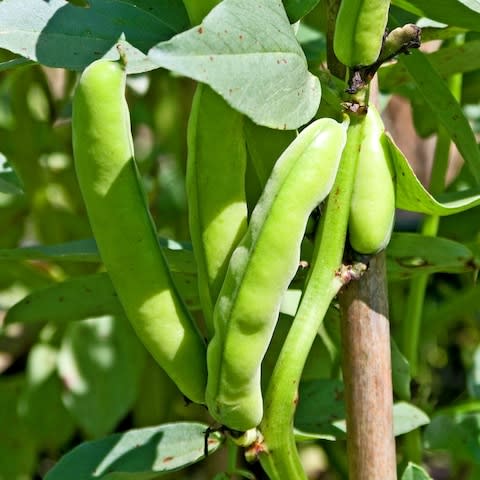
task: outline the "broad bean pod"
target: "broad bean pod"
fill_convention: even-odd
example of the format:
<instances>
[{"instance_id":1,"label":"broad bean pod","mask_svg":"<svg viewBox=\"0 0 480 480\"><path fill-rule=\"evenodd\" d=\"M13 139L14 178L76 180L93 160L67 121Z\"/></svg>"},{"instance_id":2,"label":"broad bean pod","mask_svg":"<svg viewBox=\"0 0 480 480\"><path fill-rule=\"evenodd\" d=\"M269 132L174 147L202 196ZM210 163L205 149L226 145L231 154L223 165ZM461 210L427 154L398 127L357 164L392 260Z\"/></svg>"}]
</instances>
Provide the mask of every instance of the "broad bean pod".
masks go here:
<instances>
[{"instance_id":1,"label":"broad bean pod","mask_svg":"<svg viewBox=\"0 0 480 480\"><path fill-rule=\"evenodd\" d=\"M262 361L273 333L278 316L281 300L299 265L300 247L309 214L330 193L346 138L347 121L341 124L331 119L324 118L316 121L303 130L279 158L252 214L246 235L232 254L226 276L214 312L215 334L207 349L208 380L206 395L207 405L211 414L215 419L233 430L244 431L259 425L263 412L260 378Z\"/></svg>"},{"instance_id":2,"label":"broad bean pod","mask_svg":"<svg viewBox=\"0 0 480 480\"><path fill-rule=\"evenodd\" d=\"M166 262L159 245L154 224L150 215L138 171L135 163L128 108L125 98L126 73L123 64L102 59L94 62L85 69L77 86L73 102L73 146L76 172L92 229L102 258L126 314L138 336L155 359L173 380L185 396L195 402L203 403L206 379L205 344L176 289Z\"/></svg>"},{"instance_id":3,"label":"broad bean pod","mask_svg":"<svg viewBox=\"0 0 480 480\"><path fill-rule=\"evenodd\" d=\"M355 251L365 254L373 254L385 248L390 240L394 220L395 204L394 172L391 164L388 146L381 141L384 130L383 122L379 114L373 106L369 106L364 123L363 137L358 159L349 215L349 241Z\"/></svg>"},{"instance_id":4,"label":"broad bean pod","mask_svg":"<svg viewBox=\"0 0 480 480\"><path fill-rule=\"evenodd\" d=\"M381 50L388 17L390 0L342 0L337 16L334 35L333 46L336 57L344 64L349 67L371 65L378 59Z\"/></svg>"},{"instance_id":5,"label":"broad bean pod","mask_svg":"<svg viewBox=\"0 0 480 480\"><path fill-rule=\"evenodd\" d=\"M225 100L206 85L199 84L194 97L188 125L188 151L186 185L189 209L189 228L197 267L199 295L209 336L213 335L213 308L221 288L232 252L247 230L247 204L245 190L245 172L247 160L246 148L243 130L243 116L228 105Z\"/></svg>"}]
</instances>

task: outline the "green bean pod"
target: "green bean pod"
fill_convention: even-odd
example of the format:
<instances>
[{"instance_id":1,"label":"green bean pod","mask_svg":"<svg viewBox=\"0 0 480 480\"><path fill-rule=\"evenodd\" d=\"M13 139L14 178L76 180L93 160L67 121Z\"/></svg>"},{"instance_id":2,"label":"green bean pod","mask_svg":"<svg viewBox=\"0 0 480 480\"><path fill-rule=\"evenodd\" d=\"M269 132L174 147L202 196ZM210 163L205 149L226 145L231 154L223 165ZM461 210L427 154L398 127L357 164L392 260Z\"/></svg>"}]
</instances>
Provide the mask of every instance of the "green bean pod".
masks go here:
<instances>
[{"instance_id":1,"label":"green bean pod","mask_svg":"<svg viewBox=\"0 0 480 480\"><path fill-rule=\"evenodd\" d=\"M260 380L261 364L274 330L282 298L299 265L301 243L309 214L330 193L346 138L347 120L342 124L327 118L316 121L302 131L279 158L252 214L247 233L232 255L224 283L214 310L215 334L207 349L208 380L206 395L207 405L212 416L218 421L234 430L245 431L258 425L262 417L263 410Z\"/></svg>"},{"instance_id":2,"label":"green bean pod","mask_svg":"<svg viewBox=\"0 0 480 480\"><path fill-rule=\"evenodd\" d=\"M388 146L381 141L384 130L383 122L379 114L373 106L369 106L365 120L362 143L358 159L349 218L349 237L350 243L354 250L363 254L374 254L386 247L390 239L394 221L395 207L395 193L393 168L391 164Z\"/></svg>"},{"instance_id":3,"label":"green bean pod","mask_svg":"<svg viewBox=\"0 0 480 480\"><path fill-rule=\"evenodd\" d=\"M243 131L243 116L228 105L225 100L206 85L199 84L194 97L188 127L188 152L186 186L189 209L189 228L197 267L199 294L209 337L213 336L213 308L221 288L232 252L247 230L247 206L245 188L245 173L247 158L245 141Z\"/></svg>"},{"instance_id":4,"label":"green bean pod","mask_svg":"<svg viewBox=\"0 0 480 480\"><path fill-rule=\"evenodd\" d=\"M148 210L146 199L134 158L129 113L124 94L126 78L124 66L120 63L101 59L93 63L85 69L76 90L73 105L73 144L76 172L91 225L100 253L125 312L139 337L151 354L177 385L184 395L195 402L203 403L206 380L205 345L183 302L178 294L158 242L155 226Z\"/></svg>"},{"instance_id":5,"label":"green bean pod","mask_svg":"<svg viewBox=\"0 0 480 480\"><path fill-rule=\"evenodd\" d=\"M333 47L336 57L344 64L350 67L372 65L379 56L382 46L385 29L387 24L390 0L342 0L337 15L333 43Z\"/></svg>"}]
</instances>

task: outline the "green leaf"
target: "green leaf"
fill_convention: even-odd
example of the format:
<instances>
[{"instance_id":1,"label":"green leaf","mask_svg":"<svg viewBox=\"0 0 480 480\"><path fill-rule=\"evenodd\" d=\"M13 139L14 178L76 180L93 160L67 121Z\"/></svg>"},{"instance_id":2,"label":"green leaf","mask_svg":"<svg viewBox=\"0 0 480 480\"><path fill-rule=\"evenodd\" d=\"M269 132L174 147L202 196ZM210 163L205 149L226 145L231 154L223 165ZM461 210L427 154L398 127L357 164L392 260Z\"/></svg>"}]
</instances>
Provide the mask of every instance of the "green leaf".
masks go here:
<instances>
[{"instance_id":1,"label":"green leaf","mask_svg":"<svg viewBox=\"0 0 480 480\"><path fill-rule=\"evenodd\" d=\"M476 284L456 292L448 298L426 310L422 323L422 329L425 335L437 336L440 332L445 332L453 323L460 319L468 316L476 315L480 308L480 284Z\"/></svg>"},{"instance_id":2,"label":"green leaf","mask_svg":"<svg viewBox=\"0 0 480 480\"><path fill-rule=\"evenodd\" d=\"M472 366L469 371L467 377L467 385L470 396L475 399L480 399L480 348L477 347L473 355L473 362Z\"/></svg>"},{"instance_id":3,"label":"green leaf","mask_svg":"<svg viewBox=\"0 0 480 480\"><path fill-rule=\"evenodd\" d=\"M393 0L392 3L419 16L427 17L446 24L465 28L471 30L480 31L480 3L476 0L437 0L433 2L430 0Z\"/></svg>"},{"instance_id":4,"label":"green leaf","mask_svg":"<svg viewBox=\"0 0 480 480\"><path fill-rule=\"evenodd\" d=\"M423 186L414 173L408 161L389 135L385 134L382 138L382 141L386 141L390 149L391 157L394 166L396 177L396 206L405 210L440 216L450 215L467 210L480 204L480 188L476 188L463 191L442 194L434 198ZM475 148L479 151L475 143ZM480 167L480 161L477 166ZM471 130L468 126L470 134Z\"/></svg>"},{"instance_id":5,"label":"green leaf","mask_svg":"<svg viewBox=\"0 0 480 480\"><path fill-rule=\"evenodd\" d=\"M205 431L209 426L199 423L178 422L159 426L133 430L120 434L115 434L99 440L82 444L63 457L46 476L44 480L97 480L101 479L144 480L154 479L161 475L184 468L204 458ZM216 433L208 438L208 449L210 455L220 447L222 440Z\"/></svg>"},{"instance_id":6,"label":"green leaf","mask_svg":"<svg viewBox=\"0 0 480 480\"><path fill-rule=\"evenodd\" d=\"M86 239L53 245L41 245L25 247L13 249L0 249L0 261L40 259L56 261L79 262L101 262L100 256L94 239ZM193 254L190 244L181 243L165 238L159 237L159 242L168 264L172 272L182 272L186 274L196 274L196 266Z\"/></svg>"},{"instance_id":7,"label":"green leaf","mask_svg":"<svg viewBox=\"0 0 480 480\"><path fill-rule=\"evenodd\" d=\"M401 400L410 400L411 396L410 387L411 377L410 372L409 363L400 351L395 341L391 337L390 341L391 345L392 376L394 394L395 393Z\"/></svg>"},{"instance_id":8,"label":"green leaf","mask_svg":"<svg viewBox=\"0 0 480 480\"><path fill-rule=\"evenodd\" d=\"M433 451L446 451L452 454L456 460L465 460L480 464L480 444L478 440L480 435L480 406L477 401L473 406L476 407L477 412L462 412L463 406L452 407L449 412L439 414L434 417L424 433L424 444L427 449Z\"/></svg>"},{"instance_id":9,"label":"green leaf","mask_svg":"<svg viewBox=\"0 0 480 480\"><path fill-rule=\"evenodd\" d=\"M297 430L296 435L297 439L308 439L319 438L330 440L345 438L344 429L338 427L334 422L339 421L345 418L344 390L343 382L332 379L318 379L313 381L301 382L299 390L299 403L296 410L294 423Z\"/></svg>"},{"instance_id":10,"label":"green leaf","mask_svg":"<svg viewBox=\"0 0 480 480\"><path fill-rule=\"evenodd\" d=\"M8 163L6 157L0 153L0 193L7 194L23 194L23 188L22 184L20 180L13 169Z\"/></svg>"},{"instance_id":11,"label":"green leaf","mask_svg":"<svg viewBox=\"0 0 480 480\"><path fill-rule=\"evenodd\" d=\"M143 72L157 68L145 55L149 48L161 41L166 40L188 27L188 19L181 0L171 0L160 2L149 0L135 1L109 0L89 0L90 8L79 8L60 0L39 1L35 0L2 0L0 12L0 47L47 66L81 70L94 60L104 57L115 59L119 57L115 44L120 43L128 59L127 72L132 73Z\"/></svg>"},{"instance_id":12,"label":"green leaf","mask_svg":"<svg viewBox=\"0 0 480 480\"><path fill-rule=\"evenodd\" d=\"M22 419L29 428L29 432L39 448L54 451L63 446L72 436L75 430L75 424L72 417L66 409L61 400L61 394L63 386L56 372L57 350L47 344L37 343L31 350L29 354L27 364L25 389L19 401L19 413Z\"/></svg>"},{"instance_id":13,"label":"green leaf","mask_svg":"<svg viewBox=\"0 0 480 480\"><path fill-rule=\"evenodd\" d=\"M456 73L464 73L474 71L480 69L480 40L474 40L468 41L461 45L451 45L440 49L432 53L424 55L433 68L443 79ZM401 62L383 67L379 70L379 80L382 90L392 91L403 85L412 82L412 77L409 73L407 67Z\"/></svg>"},{"instance_id":14,"label":"green leaf","mask_svg":"<svg viewBox=\"0 0 480 480\"><path fill-rule=\"evenodd\" d=\"M80 427L91 437L98 437L109 433L126 414L132 406L136 398L146 352L126 319L105 316L68 324L58 357L58 371L64 385L63 402Z\"/></svg>"},{"instance_id":15,"label":"green leaf","mask_svg":"<svg viewBox=\"0 0 480 480\"><path fill-rule=\"evenodd\" d=\"M287 14L291 23L295 23L306 15L318 4L320 0L283 0L283 4L285 8Z\"/></svg>"},{"instance_id":16,"label":"green leaf","mask_svg":"<svg viewBox=\"0 0 480 480\"><path fill-rule=\"evenodd\" d=\"M393 406L394 435L399 436L405 434L429 423L430 421L429 417L421 410L415 406L406 402L397 402ZM336 421L334 425L347 434L346 424L346 420Z\"/></svg>"},{"instance_id":17,"label":"green leaf","mask_svg":"<svg viewBox=\"0 0 480 480\"><path fill-rule=\"evenodd\" d=\"M174 411L175 401L179 399L179 390L171 379L152 357L148 355L143 371L139 388L139 392L132 410L133 421L134 427L143 427L161 424L177 418Z\"/></svg>"},{"instance_id":18,"label":"green leaf","mask_svg":"<svg viewBox=\"0 0 480 480\"><path fill-rule=\"evenodd\" d=\"M0 479L12 479L31 478L35 467L36 454L34 442L27 427L17 413L18 402L24 385L24 378L21 376L10 376L0 378L0 423L1 427L0 442Z\"/></svg>"},{"instance_id":19,"label":"green leaf","mask_svg":"<svg viewBox=\"0 0 480 480\"><path fill-rule=\"evenodd\" d=\"M394 233L387 248L387 272L390 280L401 280L424 274L430 274L438 272L459 273L477 270L480 266L471 250L461 243L441 237L430 237L415 233Z\"/></svg>"},{"instance_id":20,"label":"green leaf","mask_svg":"<svg viewBox=\"0 0 480 480\"><path fill-rule=\"evenodd\" d=\"M400 480L432 480L429 474L422 468L410 462L407 466Z\"/></svg>"},{"instance_id":21,"label":"green leaf","mask_svg":"<svg viewBox=\"0 0 480 480\"><path fill-rule=\"evenodd\" d=\"M414 405L404 402L398 402L393 406L394 424L394 430L395 436L399 436L414 430L424 425L427 425L430 421L429 417L421 410Z\"/></svg>"},{"instance_id":22,"label":"green leaf","mask_svg":"<svg viewBox=\"0 0 480 480\"><path fill-rule=\"evenodd\" d=\"M308 122L316 113L320 100L320 81L308 71L305 56L297 40L281 2L277 0L224 0L207 15L202 24L174 37L170 41L160 43L150 50L148 57L159 66L208 84L234 108L250 117L255 123L276 129L294 129Z\"/></svg>"},{"instance_id":23,"label":"green leaf","mask_svg":"<svg viewBox=\"0 0 480 480\"><path fill-rule=\"evenodd\" d=\"M427 103L456 145L477 182L480 183L480 151L471 128L460 106L446 84L424 54L418 51L414 51L409 55L403 55L398 59L406 68Z\"/></svg>"},{"instance_id":24,"label":"green leaf","mask_svg":"<svg viewBox=\"0 0 480 480\"><path fill-rule=\"evenodd\" d=\"M59 324L105 315L125 316L124 312L108 273L103 272L95 274L75 277L39 290L35 290L17 303L8 311L4 321L5 324L20 322L25 323L52 322ZM186 306L191 310L200 310L196 278L195 274L186 274L175 272L171 275Z\"/></svg>"},{"instance_id":25,"label":"green leaf","mask_svg":"<svg viewBox=\"0 0 480 480\"><path fill-rule=\"evenodd\" d=\"M309 440L317 438L329 440L341 439L345 438L346 428L344 398L344 386L342 382L330 379L321 379L301 383L299 393L300 400L295 416L296 440ZM394 426L394 432L395 436L404 434L429 423L429 418L425 413L416 407L406 402L398 402L393 406Z\"/></svg>"}]
</instances>

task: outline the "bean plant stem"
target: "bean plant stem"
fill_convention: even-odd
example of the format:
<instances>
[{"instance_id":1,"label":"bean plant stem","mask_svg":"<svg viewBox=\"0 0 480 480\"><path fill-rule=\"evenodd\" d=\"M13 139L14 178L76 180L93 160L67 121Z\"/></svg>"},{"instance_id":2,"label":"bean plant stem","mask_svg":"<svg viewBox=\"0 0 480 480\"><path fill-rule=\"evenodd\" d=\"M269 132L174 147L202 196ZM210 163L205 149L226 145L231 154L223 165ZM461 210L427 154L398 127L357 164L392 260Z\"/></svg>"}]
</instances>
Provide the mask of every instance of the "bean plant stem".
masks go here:
<instances>
[{"instance_id":1,"label":"bean plant stem","mask_svg":"<svg viewBox=\"0 0 480 480\"><path fill-rule=\"evenodd\" d=\"M275 366L265 397L265 410L260 429L264 437L264 450L260 455L260 460L264 469L272 480L299 479L306 479L296 447L293 426L293 420L298 397L298 389L302 371L313 341L322 322L329 305L343 284L338 272L342 262L357 155L361 142L363 126L362 117L352 116L346 146L343 153L335 182L328 199L326 208L317 234L311 269L306 288L298 311Z\"/></svg>"},{"instance_id":2,"label":"bean plant stem","mask_svg":"<svg viewBox=\"0 0 480 480\"><path fill-rule=\"evenodd\" d=\"M367 272L357 281L352 281L340 292L343 370L347 416L347 445L350 480L393 480L397 478L396 467L395 443L393 429L393 400L389 324L385 256L383 252L371 258Z\"/></svg>"}]
</instances>

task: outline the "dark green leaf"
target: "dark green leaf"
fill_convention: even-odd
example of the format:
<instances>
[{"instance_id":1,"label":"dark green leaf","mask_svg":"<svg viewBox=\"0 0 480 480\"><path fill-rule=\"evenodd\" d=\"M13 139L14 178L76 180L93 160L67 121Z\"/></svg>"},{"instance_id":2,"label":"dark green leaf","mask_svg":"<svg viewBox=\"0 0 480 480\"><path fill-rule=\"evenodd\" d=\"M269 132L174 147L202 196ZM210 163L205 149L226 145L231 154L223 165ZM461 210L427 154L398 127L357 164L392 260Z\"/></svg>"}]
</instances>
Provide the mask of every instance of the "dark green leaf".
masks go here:
<instances>
[{"instance_id":1,"label":"dark green leaf","mask_svg":"<svg viewBox=\"0 0 480 480\"><path fill-rule=\"evenodd\" d=\"M24 378L20 376L0 378L0 423L1 427L0 442L0 478L5 480L25 478L31 478L35 465L36 452L35 449L35 444L25 424L17 413L18 402L24 385Z\"/></svg>"},{"instance_id":2,"label":"dark green leaf","mask_svg":"<svg viewBox=\"0 0 480 480\"><path fill-rule=\"evenodd\" d=\"M56 245L42 245L18 248L14 249L0 249L0 261L22 260L35 259L42 259L56 261L81 262L92 262L96 263L101 261L95 241L92 239L84 239ZM181 243L165 238L159 237L159 242L172 272L182 272L186 274L196 274L196 266L190 244Z\"/></svg>"},{"instance_id":3,"label":"dark green leaf","mask_svg":"<svg viewBox=\"0 0 480 480\"><path fill-rule=\"evenodd\" d=\"M437 0L433 2L430 0L393 0L393 4L422 17L427 17L437 21L448 25L452 25L472 30L480 31L480 3L476 0Z\"/></svg>"},{"instance_id":4,"label":"dark green leaf","mask_svg":"<svg viewBox=\"0 0 480 480\"><path fill-rule=\"evenodd\" d=\"M462 290L452 292L452 295L437 304L433 304L430 308L426 308L422 324L423 335L435 336L446 331L449 327L466 317L476 315L480 308L480 284L475 284Z\"/></svg>"},{"instance_id":5,"label":"dark green leaf","mask_svg":"<svg viewBox=\"0 0 480 480\"><path fill-rule=\"evenodd\" d=\"M456 73L464 73L474 71L480 69L480 40L466 42L461 45L453 45L442 48L430 54L425 54L425 58L430 62L434 70L443 78L445 78ZM382 90L392 91L412 81L412 77L407 68L401 61L397 63L383 67L379 71L379 82Z\"/></svg>"},{"instance_id":6,"label":"dark green leaf","mask_svg":"<svg viewBox=\"0 0 480 480\"><path fill-rule=\"evenodd\" d=\"M306 15L318 4L320 0L282 0L286 11L291 23L295 23Z\"/></svg>"},{"instance_id":7,"label":"dark green leaf","mask_svg":"<svg viewBox=\"0 0 480 480\"><path fill-rule=\"evenodd\" d=\"M477 270L479 266L471 250L461 243L441 237L429 237L414 233L394 233L387 248L388 274L390 280L398 280L413 277L417 275L428 274L439 272L459 273Z\"/></svg>"},{"instance_id":8,"label":"dark green leaf","mask_svg":"<svg viewBox=\"0 0 480 480\"><path fill-rule=\"evenodd\" d=\"M341 381L329 379L301 382L299 393L300 400L295 416L296 436L298 440L310 440L316 438L332 440L345 438L346 428L344 398L344 387ZM406 402L398 402L393 406L394 426L395 436L404 434L428 423L429 419L425 413L416 407Z\"/></svg>"},{"instance_id":9,"label":"dark green leaf","mask_svg":"<svg viewBox=\"0 0 480 480\"><path fill-rule=\"evenodd\" d=\"M393 391L402 400L410 400L411 395L410 388L411 377L410 372L409 363L400 351L395 341L391 337L391 350L392 372Z\"/></svg>"},{"instance_id":10,"label":"dark green leaf","mask_svg":"<svg viewBox=\"0 0 480 480\"><path fill-rule=\"evenodd\" d=\"M424 443L426 448L433 451L445 451L449 452L458 460L462 459L476 463L480 463L480 444L478 440L480 435L480 404L478 402L468 405L468 409L473 412L463 411L465 407L461 405L451 408L449 412L436 415L426 429L424 435Z\"/></svg>"},{"instance_id":11,"label":"dark green leaf","mask_svg":"<svg viewBox=\"0 0 480 480\"><path fill-rule=\"evenodd\" d=\"M3 0L0 12L0 47L47 66L81 70L99 57L118 58L117 43L121 45L128 59L127 71L131 73L147 71L157 67L145 56L150 47L167 39L188 27L188 19L181 0L171 0L160 2L149 0L136 1L108 0L89 0L90 8L79 8L62 0L39 1L35 0Z\"/></svg>"},{"instance_id":12,"label":"dark green leaf","mask_svg":"<svg viewBox=\"0 0 480 480\"><path fill-rule=\"evenodd\" d=\"M475 399L480 399L480 348L477 347L473 355L473 363L468 373L467 380L467 386L471 397Z\"/></svg>"},{"instance_id":13,"label":"dark green leaf","mask_svg":"<svg viewBox=\"0 0 480 480\"><path fill-rule=\"evenodd\" d=\"M335 425L335 422L340 421L345 418L344 390L343 384L340 380L326 379L320 379L306 382L301 382L299 392L299 403L295 415L295 427L298 431L296 436L308 438L312 437L332 440L339 438L345 438L344 430Z\"/></svg>"},{"instance_id":14,"label":"dark green leaf","mask_svg":"<svg viewBox=\"0 0 480 480\"><path fill-rule=\"evenodd\" d=\"M23 187L21 182L15 172L7 162L5 157L0 154L0 193L7 194L23 194Z\"/></svg>"},{"instance_id":15,"label":"dark green leaf","mask_svg":"<svg viewBox=\"0 0 480 480\"><path fill-rule=\"evenodd\" d=\"M82 444L63 457L47 475L44 480L97 480L101 479L144 480L155 479L160 475L175 471L197 462L203 458L206 424L181 422L141 429L131 430L122 434L115 434L100 440ZM216 451L221 445L221 439L216 435L211 435L208 440L208 449L210 454Z\"/></svg>"},{"instance_id":16,"label":"dark green leaf","mask_svg":"<svg viewBox=\"0 0 480 480\"><path fill-rule=\"evenodd\" d=\"M297 40L281 2L277 0L225 0L208 14L201 25L176 36L169 41L160 43L150 50L149 57L159 66L208 84L234 108L250 117L255 123L276 129L294 129L308 122L316 113L320 100L320 82L308 70L305 56Z\"/></svg>"}]
</instances>

